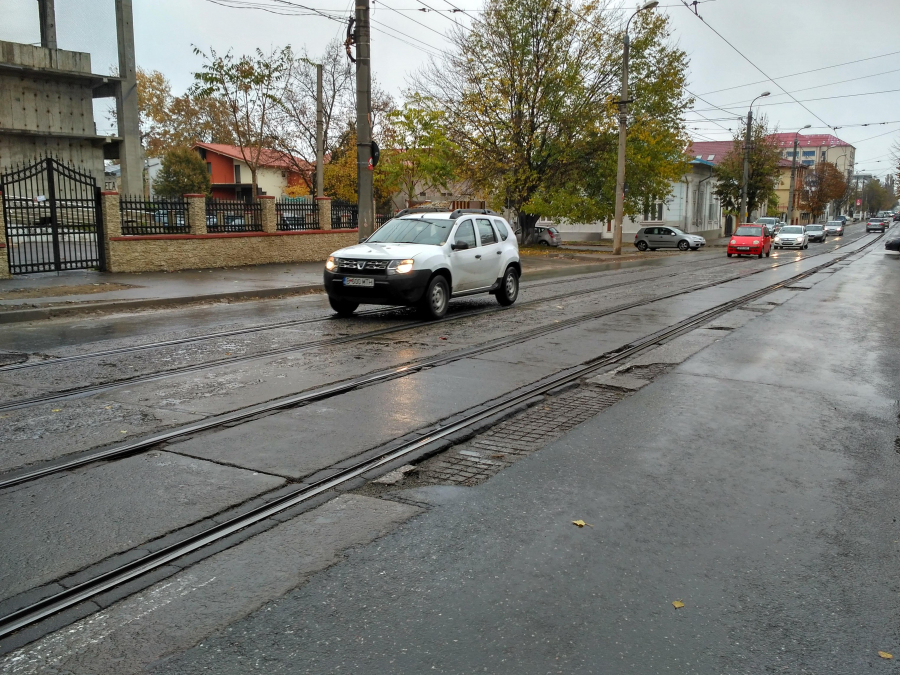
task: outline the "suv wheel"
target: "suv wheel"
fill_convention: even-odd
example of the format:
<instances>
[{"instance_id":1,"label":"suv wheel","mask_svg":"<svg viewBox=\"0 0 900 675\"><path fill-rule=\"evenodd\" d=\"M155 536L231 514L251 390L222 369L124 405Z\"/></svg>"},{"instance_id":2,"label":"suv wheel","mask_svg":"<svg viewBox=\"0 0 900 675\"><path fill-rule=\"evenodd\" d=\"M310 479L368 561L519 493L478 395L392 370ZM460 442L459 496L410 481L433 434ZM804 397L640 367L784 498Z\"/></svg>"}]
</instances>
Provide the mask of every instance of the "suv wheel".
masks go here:
<instances>
[{"instance_id":1,"label":"suv wheel","mask_svg":"<svg viewBox=\"0 0 900 675\"><path fill-rule=\"evenodd\" d=\"M510 266L506 270L502 280L500 286L496 292L496 297L500 305L504 306L508 306L513 304L517 298L519 287L518 275L514 267Z\"/></svg>"},{"instance_id":2,"label":"suv wheel","mask_svg":"<svg viewBox=\"0 0 900 675\"><path fill-rule=\"evenodd\" d=\"M358 307L360 303L351 301L338 299L329 296L329 302L333 310L340 316L347 317L352 315Z\"/></svg>"},{"instance_id":3,"label":"suv wheel","mask_svg":"<svg viewBox=\"0 0 900 675\"><path fill-rule=\"evenodd\" d=\"M646 241L640 240L636 245L639 251L645 251L648 249L648 245Z\"/></svg>"},{"instance_id":4,"label":"suv wheel","mask_svg":"<svg viewBox=\"0 0 900 675\"><path fill-rule=\"evenodd\" d=\"M425 319L440 319L446 314L448 306L449 296L449 289L445 278L440 275L436 275L431 279L421 300L419 306L420 311Z\"/></svg>"}]
</instances>

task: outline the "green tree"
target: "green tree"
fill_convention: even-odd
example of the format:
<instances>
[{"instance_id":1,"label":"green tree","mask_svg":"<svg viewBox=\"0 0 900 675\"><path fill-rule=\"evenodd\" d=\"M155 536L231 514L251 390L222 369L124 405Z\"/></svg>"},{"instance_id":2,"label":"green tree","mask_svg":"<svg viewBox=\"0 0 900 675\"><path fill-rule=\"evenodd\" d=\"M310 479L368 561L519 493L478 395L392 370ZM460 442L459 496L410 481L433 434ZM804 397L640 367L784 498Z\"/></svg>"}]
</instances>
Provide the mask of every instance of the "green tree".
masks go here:
<instances>
[{"instance_id":1,"label":"green tree","mask_svg":"<svg viewBox=\"0 0 900 675\"><path fill-rule=\"evenodd\" d=\"M622 55L622 15L611 8L588 2L573 9L554 0L488 0L478 28L469 32L457 27L448 38L455 51L418 74L413 83L417 91L428 94L430 105L446 114L447 134L460 150L462 174L483 193L494 195L494 203L514 208L528 242L538 217L594 219L613 213L617 115L613 101L617 99ZM625 207L633 214L641 209L646 197L667 194L669 177L679 173L685 141L680 113L689 102L683 91L686 55L666 42L668 21L663 15L637 19L633 51L634 118L629 138L628 199Z\"/></svg>"},{"instance_id":2,"label":"green tree","mask_svg":"<svg viewBox=\"0 0 900 675\"><path fill-rule=\"evenodd\" d=\"M446 135L443 114L439 111L416 106L418 102L415 97L400 109L389 114L384 139L385 146L379 165L388 184L394 186L405 198L407 205L414 200L418 193L435 188L445 188L455 177L454 165L455 157L455 148Z\"/></svg>"},{"instance_id":3,"label":"green tree","mask_svg":"<svg viewBox=\"0 0 900 675\"><path fill-rule=\"evenodd\" d=\"M861 189L862 208L870 215L874 214L881 210L889 210L896 202L896 196L878 178L874 178L867 181Z\"/></svg>"},{"instance_id":4,"label":"green tree","mask_svg":"<svg viewBox=\"0 0 900 675\"><path fill-rule=\"evenodd\" d=\"M173 197L185 194L210 194L211 188L210 178L206 165L195 151L187 148L172 148L163 157L160 170L154 183L154 190L156 194L166 197Z\"/></svg>"},{"instance_id":5,"label":"green tree","mask_svg":"<svg viewBox=\"0 0 900 675\"><path fill-rule=\"evenodd\" d=\"M234 136L244 162L251 171L252 200L256 202L258 189L257 177L263 151L274 145L270 133L270 116L282 97L288 66L292 61L292 55L289 47L266 54L257 48L255 54L235 57L230 51L221 56L211 48L208 56L195 46L194 51L204 59L202 70L194 73L195 83L188 93L200 99L218 98L223 101L228 113L230 129Z\"/></svg>"},{"instance_id":6,"label":"green tree","mask_svg":"<svg viewBox=\"0 0 900 675\"><path fill-rule=\"evenodd\" d=\"M754 123L751 132L749 171L747 190L747 210L748 214L757 208L767 208L770 199L775 193L776 185L780 177L779 166L781 157L778 148L772 140L767 118L761 115ZM741 189L743 181L744 137L742 132L737 131L734 136L733 147L716 167L715 174L718 180L715 192L724 210L736 213L740 209Z\"/></svg>"},{"instance_id":7,"label":"green tree","mask_svg":"<svg viewBox=\"0 0 900 675\"><path fill-rule=\"evenodd\" d=\"M329 162L325 165L323 173L325 194L331 198L353 203L358 202L357 152L355 127L349 125L340 136L340 140L332 152ZM394 191L394 185L386 176L381 163L374 170L374 190L376 210L386 214L390 209L390 204Z\"/></svg>"}]
</instances>

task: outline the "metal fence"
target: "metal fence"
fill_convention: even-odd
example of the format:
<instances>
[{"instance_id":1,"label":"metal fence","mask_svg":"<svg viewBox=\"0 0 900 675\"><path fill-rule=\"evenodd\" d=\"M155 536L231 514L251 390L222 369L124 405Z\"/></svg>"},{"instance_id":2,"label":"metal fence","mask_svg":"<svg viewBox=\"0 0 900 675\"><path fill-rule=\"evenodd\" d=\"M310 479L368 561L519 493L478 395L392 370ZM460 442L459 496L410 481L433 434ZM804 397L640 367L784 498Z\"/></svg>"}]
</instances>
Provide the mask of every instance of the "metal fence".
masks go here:
<instances>
[{"instance_id":1,"label":"metal fence","mask_svg":"<svg viewBox=\"0 0 900 675\"><path fill-rule=\"evenodd\" d=\"M261 204L257 202L252 204L248 202L213 199L207 199L206 206L207 230L210 233L241 232L258 232L262 230Z\"/></svg>"},{"instance_id":2,"label":"metal fence","mask_svg":"<svg viewBox=\"0 0 900 675\"><path fill-rule=\"evenodd\" d=\"M319 228L318 205L313 201L287 200L277 200L275 204L277 227L277 231L315 230Z\"/></svg>"},{"instance_id":3,"label":"metal fence","mask_svg":"<svg viewBox=\"0 0 900 675\"><path fill-rule=\"evenodd\" d=\"M358 208L356 204L333 199L331 206L332 211L331 218L331 225L332 229L352 229L358 227Z\"/></svg>"},{"instance_id":4,"label":"metal fence","mask_svg":"<svg viewBox=\"0 0 900 675\"><path fill-rule=\"evenodd\" d=\"M374 220L374 229L377 230L387 222L393 218L393 216L389 214L376 214Z\"/></svg>"},{"instance_id":5,"label":"metal fence","mask_svg":"<svg viewBox=\"0 0 900 675\"><path fill-rule=\"evenodd\" d=\"M189 234L190 230L189 215L186 201L183 197L146 199L142 196L120 196L121 231L123 235Z\"/></svg>"}]
</instances>

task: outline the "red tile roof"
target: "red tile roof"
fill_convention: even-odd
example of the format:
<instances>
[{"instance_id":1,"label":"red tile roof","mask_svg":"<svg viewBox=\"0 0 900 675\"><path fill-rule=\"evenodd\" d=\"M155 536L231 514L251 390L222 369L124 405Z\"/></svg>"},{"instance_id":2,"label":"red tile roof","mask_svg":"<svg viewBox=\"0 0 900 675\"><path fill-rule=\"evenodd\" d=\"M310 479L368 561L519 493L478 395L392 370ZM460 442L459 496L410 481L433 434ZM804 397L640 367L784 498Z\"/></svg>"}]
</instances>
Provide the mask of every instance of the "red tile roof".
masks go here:
<instances>
[{"instance_id":1,"label":"red tile roof","mask_svg":"<svg viewBox=\"0 0 900 675\"><path fill-rule=\"evenodd\" d=\"M712 163L717 166L729 151L733 150L734 142L730 140L728 141L715 141L709 142L697 141L693 141L686 151L687 155L691 158L698 158Z\"/></svg>"},{"instance_id":2,"label":"red tile roof","mask_svg":"<svg viewBox=\"0 0 900 675\"><path fill-rule=\"evenodd\" d=\"M313 170L316 166L299 158L290 156L275 150L263 148L260 154L260 166L296 171L298 167L304 167L308 170ZM240 147L225 144L205 143L197 143L192 147L200 148L244 162ZM249 149L246 154L250 155Z\"/></svg>"},{"instance_id":3,"label":"red tile roof","mask_svg":"<svg viewBox=\"0 0 900 675\"><path fill-rule=\"evenodd\" d=\"M798 135L798 147L840 147L849 146L851 145L830 134L801 134ZM780 147L792 147L795 133L776 133L769 137Z\"/></svg>"}]
</instances>

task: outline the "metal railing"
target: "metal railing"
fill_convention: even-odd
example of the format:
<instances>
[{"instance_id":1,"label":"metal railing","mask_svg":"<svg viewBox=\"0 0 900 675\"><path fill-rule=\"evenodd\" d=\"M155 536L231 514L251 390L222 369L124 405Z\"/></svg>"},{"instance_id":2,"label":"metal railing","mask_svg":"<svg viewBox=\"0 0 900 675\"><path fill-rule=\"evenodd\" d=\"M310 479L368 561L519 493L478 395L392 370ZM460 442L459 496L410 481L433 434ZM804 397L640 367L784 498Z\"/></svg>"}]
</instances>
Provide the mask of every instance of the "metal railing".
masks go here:
<instances>
[{"instance_id":1,"label":"metal railing","mask_svg":"<svg viewBox=\"0 0 900 675\"><path fill-rule=\"evenodd\" d=\"M375 214L374 230L377 230L387 222L393 218L393 215L389 214Z\"/></svg>"},{"instance_id":2,"label":"metal railing","mask_svg":"<svg viewBox=\"0 0 900 675\"><path fill-rule=\"evenodd\" d=\"M125 235L187 234L190 232L189 215L186 201L183 197L146 199L142 196L123 196L120 199L121 232Z\"/></svg>"},{"instance_id":3,"label":"metal railing","mask_svg":"<svg viewBox=\"0 0 900 675\"><path fill-rule=\"evenodd\" d=\"M319 219L318 206L314 201L289 200L276 200L275 204L277 228L278 231L315 230L319 228Z\"/></svg>"},{"instance_id":4,"label":"metal railing","mask_svg":"<svg viewBox=\"0 0 900 675\"><path fill-rule=\"evenodd\" d=\"M258 232L262 230L261 204L227 200L207 199L206 206L207 232L212 233L241 232Z\"/></svg>"},{"instance_id":5,"label":"metal railing","mask_svg":"<svg viewBox=\"0 0 900 675\"><path fill-rule=\"evenodd\" d=\"M333 200L331 206L331 225L332 229L353 229L358 227L358 208L356 204L339 200Z\"/></svg>"}]
</instances>

